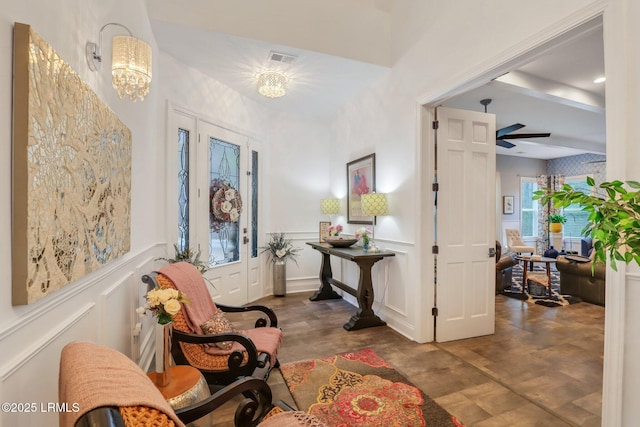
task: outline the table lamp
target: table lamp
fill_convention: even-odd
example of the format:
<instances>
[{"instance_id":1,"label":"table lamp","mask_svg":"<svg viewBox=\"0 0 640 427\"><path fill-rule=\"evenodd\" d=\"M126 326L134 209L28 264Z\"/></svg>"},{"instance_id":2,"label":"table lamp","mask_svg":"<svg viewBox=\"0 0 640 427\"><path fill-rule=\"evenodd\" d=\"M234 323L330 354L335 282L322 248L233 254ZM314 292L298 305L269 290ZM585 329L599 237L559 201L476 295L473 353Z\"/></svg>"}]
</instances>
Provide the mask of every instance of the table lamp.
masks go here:
<instances>
[{"instance_id":1,"label":"table lamp","mask_svg":"<svg viewBox=\"0 0 640 427\"><path fill-rule=\"evenodd\" d=\"M372 241L375 236L375 217L388 215L388 206L387 195L383 193L371 193L361 195L361 207L362 213L366 216L374 216L374 221L372 233Z\"/></svg>"},{"instance_id":2,"label":"table lamp","mask_svg":"<svg viewBox=\"0 0 640 427\"><path fill-rule=\"evenodd\" d=\"M335 215L339 214L340 210L340 203L339 199L334 199L321 199L320 205L321 213L325 215L329 215L331 218L331 215Z\"/></svg>"}]
</instances>

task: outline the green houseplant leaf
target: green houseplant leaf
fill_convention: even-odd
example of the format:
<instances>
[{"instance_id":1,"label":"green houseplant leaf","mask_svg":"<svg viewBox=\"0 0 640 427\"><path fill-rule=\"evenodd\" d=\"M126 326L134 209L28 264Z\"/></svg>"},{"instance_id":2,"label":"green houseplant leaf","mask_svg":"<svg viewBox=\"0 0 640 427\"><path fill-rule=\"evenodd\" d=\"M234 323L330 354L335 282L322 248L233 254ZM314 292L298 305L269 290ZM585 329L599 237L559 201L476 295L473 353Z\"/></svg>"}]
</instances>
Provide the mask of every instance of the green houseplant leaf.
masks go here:
<instances>
[{"instance_id":1,"label":"green houseplant leaf","mask_svg":"<svg viewBox=\"0 0 640 427\"><path fill-rule=\"evenodd\" d=\"M640 266L640 183L636 181L623 182L618 180L601 183L597 188L592 177L587 177L587 185L591 188L588 193L573 189L570 185L565 184L560 190L554 191L544 189L534 192L533 200L539 200L543 203L551 202L556 207L565 207L575 203L581 205L584 211L589 212L588 223L581 233L585 236L590 236L594 239L595 262L605 262L609 259L611 267L616 270L616 262L620 261L628 264L634 261Z\"/></svg>"}]
</instances>

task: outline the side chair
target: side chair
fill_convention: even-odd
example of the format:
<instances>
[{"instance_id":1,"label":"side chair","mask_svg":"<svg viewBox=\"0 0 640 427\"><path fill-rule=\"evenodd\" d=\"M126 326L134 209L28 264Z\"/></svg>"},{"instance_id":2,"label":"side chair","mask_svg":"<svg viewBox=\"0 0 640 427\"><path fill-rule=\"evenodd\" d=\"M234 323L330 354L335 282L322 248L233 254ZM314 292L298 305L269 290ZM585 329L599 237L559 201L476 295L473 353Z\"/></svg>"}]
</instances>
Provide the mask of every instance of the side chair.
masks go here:
<instances>
[{"instance_id":1,"label":"side chair","mask_svg":"<svg viewBox=\"0 0 640 427\"><path fill-rule=\"evenodd\" d=\"M515 229L506 229L507 247L509 251L519 254L526 253L530 253L532 256L535 252L535 248L526 244L522 239L519 230Z\"/></svg>"},{"instance_id":2,"label":"side chair","mask_svg":"<svg viewBox=\"0 0 640 427\"><path fill-rule=\"evenodd\" d=\"M170 264L186 271L194 278L195 287L185 288L175 274L173 280L167 275L173 274L166 267L157 272L142 276L142 281L147 284L149 289L157 286L178 289L184 292L193 305L201 304L206 298L213 308L206 316L213 316L217 309L225 313L240 313L255 312L261 316L255 322L255 328L238 331L234 329L216 334L205 334L197 323L190 319L188 311L184 306L174 317L171 352L176 364L193 366L201 372L209 385L227 385L239 378L250 376L266 380L273 368L279 367L277 354L282 338L282 332L277 326L277 316L272 309L259 305L236 307L213 303L205 282L195 267L187 263ZM228 349L221 349L216 343L230 345Z\"/></svg>"}]
</instances>

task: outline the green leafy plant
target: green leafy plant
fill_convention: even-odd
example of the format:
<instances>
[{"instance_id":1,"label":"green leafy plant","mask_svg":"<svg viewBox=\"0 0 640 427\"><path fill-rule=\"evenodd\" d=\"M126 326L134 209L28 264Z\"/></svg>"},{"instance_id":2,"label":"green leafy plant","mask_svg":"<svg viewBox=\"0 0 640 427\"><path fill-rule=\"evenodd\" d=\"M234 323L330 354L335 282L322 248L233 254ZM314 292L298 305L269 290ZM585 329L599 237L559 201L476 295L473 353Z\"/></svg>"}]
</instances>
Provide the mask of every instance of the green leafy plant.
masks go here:
<instances>
[{"instance_id":1,"label":"green leafy plant","mask_svg":"<svg viewBox=\"0 0 640 427\"><path fill-rule=\"evenodd\" d=\"M292 240L286 237L285 233L280 232L278 233L272 233L270 240L260 253L267 253L270 261L274 262L279 259L286 261L291 258L297 264L296 256L301 249L293 246Z\"/></svg>"},{"instance_id":2,"label":"green leafy plant","mask_svg":"<svg viewBox=\"0 0 640 427\"><path fill-rule=\"evenodd\" d=\"M566 217L560 214L550 214L549 217L549 221L552 223L559 223L563 224L566 223Z\"/></svg>"},{"instance_id":3,"label":"green leafy plant","mask_svg":"<svg viewBox=\"0 0 640 427\"><path fill-rule=\"evenodd\" d=\"M533 200L539 200L543 203L552 202L555 208L565 208L576 203L582 206L583 211L589 212L588 223L582 231L583 236L591 236L594 242L595 262L606 262L607 256L611 262L611 267L616 270L616 261L622 261L628 264L634 261L640 266L640 182L634 181L623 182L618 180L603 183L596 187L593 178L587 177L587 183L591 190L587 193L577 190L566 184L559 191L552 191L548 189L539 190L534 193Z\"/></svg>"},{"instance_id":4,"label":"green leafy plant","mask_svg":"<svg viewBox=\"0 0 640 427\"><path fill-rule=\"evenodd\" d=\"M200 260L201 252L200 250L194 252L191 248L186 248L181 251L176 244L173 245L175 253L174 258L166 258L164 257L155 259L158 260L165 261L169 263L187 262L195 266L202 274L209 270L209 266L204 261Z\"/></svg>"}]
</instances>

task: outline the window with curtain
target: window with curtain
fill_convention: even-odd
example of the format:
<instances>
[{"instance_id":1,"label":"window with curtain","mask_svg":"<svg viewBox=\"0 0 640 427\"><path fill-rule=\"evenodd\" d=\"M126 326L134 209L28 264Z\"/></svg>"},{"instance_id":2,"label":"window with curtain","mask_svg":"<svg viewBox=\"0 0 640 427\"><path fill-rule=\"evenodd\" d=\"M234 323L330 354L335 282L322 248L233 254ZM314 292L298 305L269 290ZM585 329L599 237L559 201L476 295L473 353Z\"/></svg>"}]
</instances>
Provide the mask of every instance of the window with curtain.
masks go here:
<instances>
[{"instance_id":1,"label":"window with curtain","mask_svg":"<svg viewBox=\"0 0 640 427\"><path fill-rule=\"evenodd\" d=\"M521 227L521 235L523 238L532 237L537 237L538 233L538 209L539 203L532 200L533 194L538 188L537 179L534 177L521 177L520 206L520 211L521 215L520 219Z\"/></svg>"},{"instance_id":2,"label":"window with curtain","mask_svg":"<svg viewBox=\"0 0 640 427\"><path fill-rule=\"evenodd\" d=\"M565 238L577 238L582 235L582 231L587 224L589 215L589 213L582 211L582 206L578 204L573 204L563 209L563 215L567 218L563 228L563 233ZM591 189L586 182L588 175L582 175L580 176L569 176L565 178L565 183L578 190L588 194Z\"/></svg>"}]
</instances>

